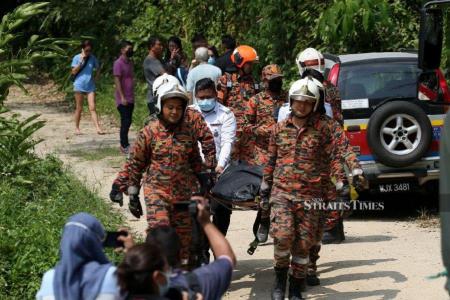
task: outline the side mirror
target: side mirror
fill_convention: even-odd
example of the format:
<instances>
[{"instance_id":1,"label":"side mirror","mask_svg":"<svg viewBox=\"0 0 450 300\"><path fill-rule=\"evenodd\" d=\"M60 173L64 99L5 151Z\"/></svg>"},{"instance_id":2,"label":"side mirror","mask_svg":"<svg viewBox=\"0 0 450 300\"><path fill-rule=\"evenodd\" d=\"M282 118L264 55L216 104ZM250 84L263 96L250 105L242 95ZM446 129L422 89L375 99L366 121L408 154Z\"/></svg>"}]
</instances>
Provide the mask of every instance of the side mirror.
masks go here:
<instances>
[{"instance_id":1,"label":"side mirror","mask_svg":"<svg viewBox=\"0 0 450 300\"><path fill-rule=\"evenodd\" d=\"M444 95L439 83L439 78L437 72L433 70L428 71L424 71L419 75L417 91L419 101L420 100L431 101L436 103L440 103L445 102Z\"/></svg>"},{"instance_id":2,"label":"side mirror","mask_svg":"<svg viewBox=\"0 0 450 300\"><path fill-rule=\"evenodd\" d=\"M423 70L434 70L440 67L442 49L443 37L443 19L442 10L437 8L427 8L425 7L421 9L421 17L420 24L418 66Z\"/></svg>"}]
</instances>

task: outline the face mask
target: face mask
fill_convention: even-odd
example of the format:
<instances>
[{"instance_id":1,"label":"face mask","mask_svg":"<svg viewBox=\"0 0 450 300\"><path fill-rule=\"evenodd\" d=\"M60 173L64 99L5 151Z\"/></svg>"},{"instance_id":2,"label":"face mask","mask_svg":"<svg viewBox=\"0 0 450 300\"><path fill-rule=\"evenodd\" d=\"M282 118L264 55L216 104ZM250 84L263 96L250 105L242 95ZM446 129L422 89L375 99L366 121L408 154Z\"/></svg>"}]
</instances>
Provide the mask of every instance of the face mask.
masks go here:
<instances>
[{"instance_id":1,"label":"face mask","mask_svg":"<svg viewBox=\"0 0 450 300\"><path fill-rule=\"evenodd\" d=\"M202 111L204 112L208 112L215 108L216 103L216 99L215 98L211 98L209 99L197 100L197 103Z\"/></svg>"},{"instance_id":2,"label":"face mask","mask_svg":"<svg viewBox=\"0 0 450 300\"><path fill-rule=\"evenodd\" d=\"M208 62L208 64L215 65L216 59L213 57L209 57Z\"/></svg>"},{"instance_id":3,"label":"face mask","mask_svg":"<svg viewBox=\"0 0 450 300\"><path fill-rule=\"evenodd\" d=\"M134 53L132 49L128 50L125 54L128 58L131 58L132 57Z\"/></svg>"},{"instance_id":4,"label":"face mask","mask_svg":"<svg viewBox=\"0 0 450 300\"><path fill-rule=\"evenodd\" d=\"M163 285L158 284L159 295L162 296L163 296L167 293L169 289L169 285L171 273L171 271L167 271L169 272L160 272L164 275L166 283Z\"/></svg>"},{"instance_id":5,"label":"face mask","mask_svg":"<svg viewBox=\"0 0 450 300\"><path fill-rule=\"evenodd\" d=\"M277 93L281 92L282 87L282 83L283 84L281 80L276 80L270 80L268 83L268 90L272 92Z\"/></svg>"}]
</instances>

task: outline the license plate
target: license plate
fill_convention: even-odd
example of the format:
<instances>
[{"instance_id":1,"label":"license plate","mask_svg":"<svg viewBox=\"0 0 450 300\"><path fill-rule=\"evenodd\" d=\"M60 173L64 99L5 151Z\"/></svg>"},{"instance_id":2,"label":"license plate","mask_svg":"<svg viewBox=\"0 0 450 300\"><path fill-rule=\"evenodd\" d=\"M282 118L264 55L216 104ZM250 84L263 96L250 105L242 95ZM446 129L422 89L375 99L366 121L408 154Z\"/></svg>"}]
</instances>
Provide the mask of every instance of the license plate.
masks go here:
<instances>
[{"instance_id":1,"label":"license plate","mask_svg":"<svg viewBox=\"0 0 450 300\"><path fill-rule=\"evenodd\" d=\"M396 193L407 192L411 191L411 183L407 182L409 183L399 183L381 184L379 185L379 189L380 193Z\"/></svg>"}]
</instances>

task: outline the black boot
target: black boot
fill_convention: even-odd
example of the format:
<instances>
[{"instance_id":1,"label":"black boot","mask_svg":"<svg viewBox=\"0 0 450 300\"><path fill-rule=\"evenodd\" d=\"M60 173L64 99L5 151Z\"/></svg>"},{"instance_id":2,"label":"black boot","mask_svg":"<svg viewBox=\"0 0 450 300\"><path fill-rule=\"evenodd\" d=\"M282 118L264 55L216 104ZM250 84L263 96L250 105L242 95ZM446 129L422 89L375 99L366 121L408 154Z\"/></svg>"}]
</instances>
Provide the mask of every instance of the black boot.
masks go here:
<instances>
[{"instance_id":1,"label":"black boot","mask_svg":"<svg viewBox=\"0 0 450 300\"><path fill-rule=\"evenodd\" d=\"M302 289L304 291L306 287L305 288L306 283L304 278L296 278L291 275L289 277L289 297L288 295L289 300L297 300L304 299L301 293Z\"/></svg>"},{"instance_id":2,"label":"black boot","mask_svg":"<svg viewBox=\"0 0 450 300\"><path fill-rule=\"evenodd\" d=\"M320 285L320 280L315 273L313 274L307 274L306 279L306 284L309 286L315 286Z\"/></svg>"},{"instance_id":3,"label":"black boot","mask_svg":"<svg viewBox=\"0 0 450 300\"><path fill-rule=\"evenodd\" d=\"M344 228L343 223L343 219L341 218L336 226L329 230L324 232L324 234L322 240L322 244L338 244L345 240Z\"/></svg>"},{"instance_id":4,"label":"black boot","mask_svg":"<svg viewBox=\"0 0 450 300\"><path fill-rule=\"evenodd\" d=\"M274 267L275 273L275 278L274 285L272 291L272 300L284 300L286 287L287 278L288 268L280 268Z\"/></svg>"},{"instance_id":5,"label":"black boot","mask_svg":"<svg viewBox=\"0 0 450 300\"><path fill-rule=\"evenodd\" d=\"M260 243L263 243L267 241L269 232L270 222L270 218L265 218L260 220L260 224L257 233L257 238Z\"/></svg>"},{"instance_id":6,"label":"black boot","mask_svg":"<svg viewBox=\"0 0 450 300\"><path fill-rule=\"evenodd\" d=\"M309 261L307 274L306 279L306 284L309 286L315 286L320 285L320 279L318 278L316 273L317 269L317 262L319 258L320 258L319 253L321 249L321 245L319 244L311 247L309 253Z\"/></svg>"}]
</instances>

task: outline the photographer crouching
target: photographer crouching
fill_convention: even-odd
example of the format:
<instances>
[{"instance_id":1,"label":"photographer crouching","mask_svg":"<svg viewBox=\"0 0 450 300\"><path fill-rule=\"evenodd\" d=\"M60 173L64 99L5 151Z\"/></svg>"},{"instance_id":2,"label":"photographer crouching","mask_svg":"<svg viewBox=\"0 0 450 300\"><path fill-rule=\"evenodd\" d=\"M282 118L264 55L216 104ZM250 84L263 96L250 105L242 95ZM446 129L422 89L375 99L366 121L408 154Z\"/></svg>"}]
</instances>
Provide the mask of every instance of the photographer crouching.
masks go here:
<instances>
[{"instance_id":1,"label":"photographer crouching","mask_svg":"<svg viewBox=\"0 0 450 300\"><path fill-rule=\"evenodd\" d=\"M127 250L124 260L118 267L117 274L119 284L122 292L128 294L127 299L209 299L213 300L220 299L229 287L231 281L232 271L236 263L236 258L230 245L223 235L210 220L209 210L206 206L207 200L199 196L195 196L191 199L197 202L197 221L208 239L213 253L216 259L213 263L195 269L191 272L185 272L181 270L181 245L180 240L174 229L168 226L155 228L149 232L145 244L134 246Z\"/></svg>"}]
</instances>

